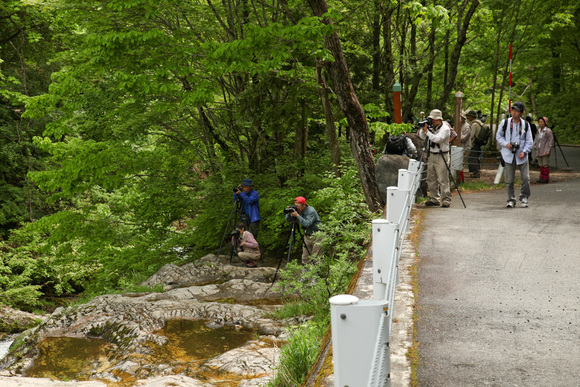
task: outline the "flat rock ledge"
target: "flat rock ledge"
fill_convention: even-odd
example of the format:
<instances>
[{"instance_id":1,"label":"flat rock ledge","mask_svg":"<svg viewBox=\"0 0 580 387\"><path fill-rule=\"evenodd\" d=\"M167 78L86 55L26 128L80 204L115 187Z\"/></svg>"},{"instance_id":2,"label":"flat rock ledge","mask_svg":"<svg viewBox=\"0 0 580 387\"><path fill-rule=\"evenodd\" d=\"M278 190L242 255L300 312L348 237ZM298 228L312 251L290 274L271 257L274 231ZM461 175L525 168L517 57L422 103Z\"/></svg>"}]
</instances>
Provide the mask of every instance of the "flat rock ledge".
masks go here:
<instances>
[{"instance_id":1,"label":"flat rock ledge","mask_svg":"<svg viewBox=\"0 0 580 387\"><path fill-rule=\"evenodd\" d=\"M14 333L22 332L35 326L47 316L43 316L25 312L7 307L0 306L0 334L5 333L9 334Z\"/></svg>"},{"instance_id":2,"label":"flat rock ledge","mask_svg":"<svg viewBox=\"0 0 580 387\"><path fill-rule=\"evenodd\" d=\"M36 327L28 330L19 336L11 348L11 352L0 363L0 386L102 386L123 381L116 375L122 375L136 381L133 386L213 386L212 382L196 380L185 374L183 365L161 364L152 364L152 346L164 346L169 338L155 333L163 329L167 321L175 319L208 320L206 326L212 328L227 326L250 328L257 332L258 337L240 347L204 361L198 369L220 374L220 383L231 374L232 381L239 381L239 386L257 386L266 383L274 377L279 361L280 348L286 340L285 326L294 322L276 320L266 316L280 307L276 302L281 296L270 283L274 273L274 268L243 268L226 264L222 266L214 255L210 255L195 263L182 266L166 265L144 283L152 287L161 284L166 291L158 293L132 293L100 296L83 305L77 305L58 309ZM94 338L103 339L108 343L107 356L91 362L89 373L91 380L86 382L64 382L38 378L27 378L23 376L39 355L38 343L50 337Z\"/></svg>"}]
</instances>

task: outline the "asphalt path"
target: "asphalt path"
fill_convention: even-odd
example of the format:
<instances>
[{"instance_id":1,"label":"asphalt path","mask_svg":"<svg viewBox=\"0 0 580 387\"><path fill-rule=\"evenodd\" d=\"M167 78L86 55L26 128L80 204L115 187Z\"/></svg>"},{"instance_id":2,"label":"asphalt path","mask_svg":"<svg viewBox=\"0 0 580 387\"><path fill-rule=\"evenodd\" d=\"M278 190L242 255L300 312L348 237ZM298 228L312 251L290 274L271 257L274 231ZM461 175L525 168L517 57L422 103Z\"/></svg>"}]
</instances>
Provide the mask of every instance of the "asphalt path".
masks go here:
<instances>
[{"instance_id":1,"label":"asphalt path","mask_svg":"<svg viewBox=\"0 0 580 387\"><path fill-rule=\"evenodd\" d=\"M417 375L420 386L580 386L580 178L571 181L532 186L528 208L506 208L506 189L464 194L466 209L455 192L451 208L425 208L423 224L418 247L419 258L416 332L419 354ZM571 170L580 171L580 148L562 147ZM558 157L558 167L566 167L563 158Z\"/></svg>"}]
</instances>

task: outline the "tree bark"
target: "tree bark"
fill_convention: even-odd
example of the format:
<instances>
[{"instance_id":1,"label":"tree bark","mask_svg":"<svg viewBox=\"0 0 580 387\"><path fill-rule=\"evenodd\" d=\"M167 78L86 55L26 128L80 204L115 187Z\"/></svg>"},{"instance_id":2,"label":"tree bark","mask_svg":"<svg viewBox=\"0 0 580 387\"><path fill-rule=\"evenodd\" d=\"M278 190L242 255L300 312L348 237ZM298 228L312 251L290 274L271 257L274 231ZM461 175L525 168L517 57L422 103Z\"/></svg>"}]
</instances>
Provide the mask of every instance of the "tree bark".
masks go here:
<instances>
[{"instance_id":1,"label":"tree bark","mask_svg":"<svg viewBox=\"0 0 580 387\"><path fill-rule=\"evenodd\" d=\"M331 151L333 166L333 170L336 177L341 177L340 169L341 155L336 132L335 120L331 104L330 102L328 88L322 74L322 63L318 60L316 69L317 81L320 87L319 92L325 114L326 128Z\"/></svg>"},{"instance_id":2,"label":"tree bark","mask_svg":"<svg viewBox=\"0 0 580 387\"><path fill-rule=\"evenodd\" d=\"M368 125L364 111L358 100L355 92L337 33L333 33L325 37L325 45L336 61L328 64L329 71L333 78L335 90L340 106L347 119L349 126L351 150L358 167L362 186L368 208L374 212L380 209L384 204L375 179L375 164L370 145ZM326 0L308 0L314 15L320 17L328 12ZM333 21L324 17L323 23L331 25Z\"/></svg>"}]
</instances>

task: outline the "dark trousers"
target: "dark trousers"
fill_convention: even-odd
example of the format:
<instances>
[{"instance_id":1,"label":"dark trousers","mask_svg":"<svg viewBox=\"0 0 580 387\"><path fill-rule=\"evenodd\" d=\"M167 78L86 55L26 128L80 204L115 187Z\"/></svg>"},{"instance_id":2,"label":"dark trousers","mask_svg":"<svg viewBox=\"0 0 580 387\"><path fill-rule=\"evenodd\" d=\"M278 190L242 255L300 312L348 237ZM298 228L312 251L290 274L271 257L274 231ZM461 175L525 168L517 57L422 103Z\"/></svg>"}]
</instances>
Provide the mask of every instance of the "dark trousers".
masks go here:
<instances>
[{"instance_id":1,"label":"dark trousers","mask_svg":"<svg viewBox=\"0 0 580 387\"><path fill-rule=\"evenodd\" d=\"M256 221L249 224L248 231L250 231L254 237L255 238L257 239L260 225L260 221Z\"/></svg>"},{"instance_id":2,"label":"dark trousers","mask_svg":"<svg viewBox=\"0 0 580 387\"><path fill-rule=\"evenodd\" d=\"M480 162L481 148L479 147L473 146L475 147L472 147L469 153L468 160L468 170L472 173L478 175L480 174Z\"/></svg>"}]
</instances>

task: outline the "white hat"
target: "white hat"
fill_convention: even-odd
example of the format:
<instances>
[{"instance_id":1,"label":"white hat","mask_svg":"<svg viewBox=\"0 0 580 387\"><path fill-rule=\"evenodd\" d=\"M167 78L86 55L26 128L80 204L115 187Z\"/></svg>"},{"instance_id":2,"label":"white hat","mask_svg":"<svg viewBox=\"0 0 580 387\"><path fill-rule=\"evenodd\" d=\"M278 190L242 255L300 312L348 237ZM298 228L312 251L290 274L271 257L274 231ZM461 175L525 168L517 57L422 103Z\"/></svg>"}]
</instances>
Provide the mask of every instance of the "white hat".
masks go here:
<instances>
[{"instance_id":1,"label":"white hat","mask_svg":"<svg viewBox=\"0 0 580 387\"><path fill-rule=\"evenodd\" d=\"M435 109L431 111L428 117L429 118L433 119L442 120L442 114L440 110L436 109Z\"/></svg>"}]
</instances>

